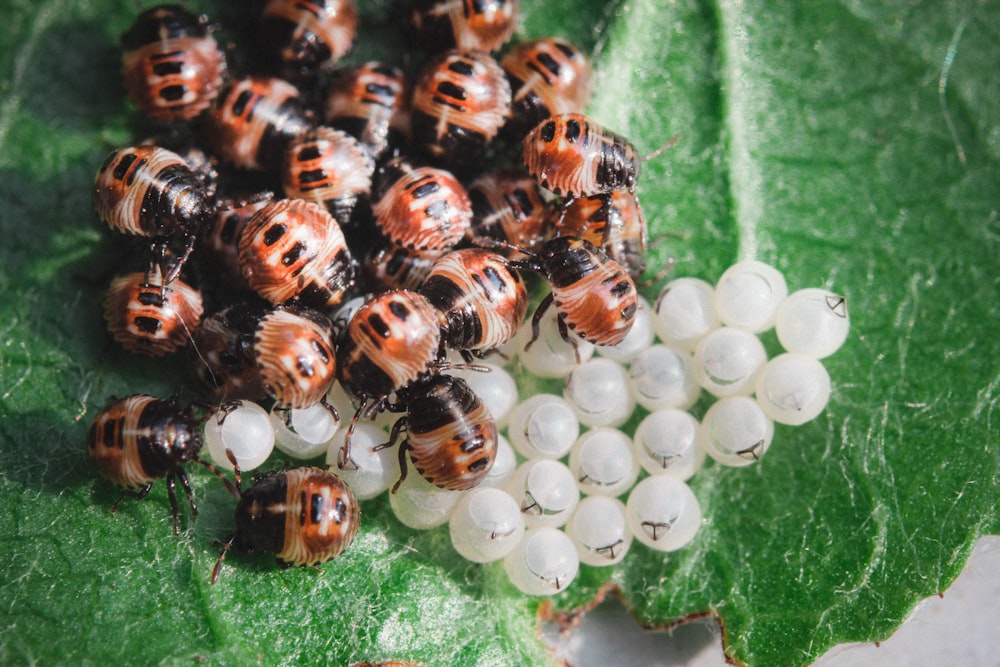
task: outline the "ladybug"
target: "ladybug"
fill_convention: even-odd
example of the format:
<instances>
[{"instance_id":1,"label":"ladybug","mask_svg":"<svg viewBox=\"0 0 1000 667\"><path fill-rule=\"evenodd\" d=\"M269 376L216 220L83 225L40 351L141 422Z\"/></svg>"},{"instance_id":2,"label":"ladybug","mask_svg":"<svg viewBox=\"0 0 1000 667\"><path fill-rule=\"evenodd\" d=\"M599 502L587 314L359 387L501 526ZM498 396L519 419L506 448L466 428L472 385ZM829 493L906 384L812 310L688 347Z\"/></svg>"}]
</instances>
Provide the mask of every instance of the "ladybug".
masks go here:
<instances>
[{"instance_id":1,"label":"ladybug","mask_svg":"<svg viewBox=\"0 0 1000 667\"><path fill-rule=\"evenodd\" d=\"M484 236L504 241L516 246L531 247L543 241L549 232L551 207L546 202L537 183L522 169L503 169L481 175L468 186L468 193L472 203L473 219L467 236L470 240L477 236Z\"/></svg>"},{"instance_id":2,"label":"ladybug","mask_svg":"<svg viewBox=\"0 0 1000 667\"><path fill-rule=\"evenodd\" d=\"M486 148L506 122L510 114L511 90L504 72L492 57L482 51L461 51L453 50L441 54L428 61L418 74L413 87L411 125L413 146L432 161L461 166L475 165L484 156Z\"/></svg>"},{"instance_id":3,"label":"ladybug","mask_svg":"<svg viewBox=\"0 0 1000 667\"><path fill-rule=\"evenodd\" d=\"M554 304L558 313L557 322L561 337L575 347L574 339L569 336L570 330L592 344L605 346L618 344L626 336L634 323L638 302L638 294L634 283L625 269L588 241L577 237L562 236L544 242L537 249L517 248L498 241L482 240L493 246L516 250L526 255L526 259L507 260L511 266L536 271L544 275L550 284L552 290L539 304L532 318L532 336L525 348L529 348L540 335L540 321L547 309Z\"/></svg>"},{"instance_id":4,"label":"ladybug","mask_svg":"<svg viewBox=\"0 0 1000 667\"><path fill-rule=\"evenodd\" d=\"M376 61L371 61L357 66L340 70L334 75L330 83L324 105L324 121L334 128L343 130L360 140L376 161L388 157L408 140L410 120L410 91L402 69Z\"/></svg>"},{"instance_id":5,"label":"ladybug","mask_svg":"<svg viewBox=\"0 0 1000 667\"><path fill-rule=\"evenodd\" d=\"M208 26L206 17L193 14L179 4L156 6L141 13L133 25L121 36L123 82L128 95L137 108L154 120L165 123L173 123L191 120L211 105L218 93L226 70L226 62Z\"/></svg>"},{"instance_id":6,"label":"ladybug","mask_svg":"<svg viewBox=\"0 0 1000 667\"><path fill-rule=\"evenodd\" d=\"M558 195L574 198L608 193L619 190L634 190L640 169L640 158L634 147L627 139L604 128L583 115L574 112L555 116L540 123L525 136L523 143L523 161L528 171L542 187Z\"/></svg>"},{"instance_id":7,"label":"ladybug","mask_svg":"<svg viewBox=\"0 0 1000 667\"><path fill-rule=\"evenodd\" d=\"M179 279L164 283L155 269L150 272L137 272L120 275L113 280L104 297L104 316L108 329L115 341L128 351L151 356L160 356L170 353L187 344L203 313L203 305L201 292Z\"/></svg>"},{"instance_id":8,"label":"ladybug","mask_svg":"<svg viewBox=\"0 0 1000 667\"><path fill-rule=\"evenodd\" d=\"M254 291L273 304L281 304L296 299L306 305L318 308L333 307L340 303L354 281L354 265L343 233L337 222L325 209L314 203L296 199L286 199L269 203L254 214L243 231L239 246L239 261L243 276Z\"/></svg>"},{"instance_id":9,"label":"ladybug","mask_svg":"<svg viewBox=\"0 0 1000 667\"><path fill-rule=\"evenodd\" d=\"M212 223L201 234L201 248L212 256L212 265L218 274L231 284L244 285L239 263L239 245L242 234L248 222L257 211L274 201L274 192L262 191L244 198L231 198L220 200L217 205Z\"/></svg>"},{"instance_id":10,"label":"ladybug","mask_svg":"<svg viewBox=\"0 0 1000 667\"><path fill-rule=\"evenodd\" d=\"M256 366L265 391L274 399L278 409L310 407L317 404L325 405L337 419L336 409L326 403L326 395L337 374L337 360L334 348L334 331L330 319L321 313L306 307L279 307L261 318L254 332L253 350Z\"/></svg>"},{"instance_id":11,"label":"ladybug","mask_svg":"<svg viewBox=\"0 0 1000 667\"><path fill-rule=\"evenodd\" d=\"M252 400L258 402L267 397L255 360L253 346L255 332L260 321L268 313L268 307L262 302L244 302L228 306L220 311L205 317L192 333L192 358L195 374L205 387L209 389L217 402L240 400Z\"/></svg>"},{"instance_id":12,"label":"ladybug","mask_svg":"<svg viewBox=\"0 0 1000 667\"><path fill-rule=\"evenodd\" d=\"M510 39L516 27L519 10L519 0L417 0L410 11L408 19L412 40L424 51L432 52L452 48L489 52L497 50Z\"/></svg>"},{"instance_id":13,"label":"ladybug","mask_svg":"<svg viewBox=\"0 0 1000 667\"><path fill-rule=\"evenodd\" d=\"M441 255L442 251L420 251L404 248L388 243L382 243L371 248L367 254L363 266L366 282L373 291L384 291L394 289L409 289L414 290L420 287L430 272L434 263Z\"/></svg>"},{"instance_id":14,"label":"ladybug","mask_svg":"<svg viewBox=\"0 0 1000 667\"><path fill-rule=\"evenodd\" d=\"M563 39L550 37L523 43L514 47L501 59L500 64L507 76L512 92L511 118L504 130L505 135L520 140L531 129L547 118L566 113L581 112L586 106L590 98L592 69L589 59L578 47Z\"/></svg>"},{"instance_id":15,"label":"ladybug","mask_svg":"<svg viewBox=\"0 0 1000 667\"><path fill-rule=\"evenodd\" d=\"M634 281L639 281L646 267L647 226L636 193L625 190L620 190L608 194L577 198L563 209L556 224L556 236L575 236L583 238L602 250L611 258L626 268Z\"/></svg>"},{"instance_id":16,"label":"ladybug","mask_svg":"<svg viewBox=\"0 0 1000 667\"><path fill-rule=\"evenodd\" d=\"M472 217L472 205L466 190L451 172L429 166L415 167L398 157L377 170L372 193L372 209L377 227L388 240L398 246L421 251L446 250L462 239L470 225Z\"/></svg>"},{"instance_id":17,"label":"ladybug","mask_svg":"<svg viewBox=\"0 0 1000 667\"><path fill-rule=\"evenodd\" d=\"M238 500L235 512L236 531L226 539L211 575L212 585L217 581L224 558L232 546L245 551L255 550L273 554L280 569L296 566L314 568L338 556L353 543L360 521L359 501L348 485L328 470L314 467L302 467L258 475L252 487L243 492L239 466L234 464L236 471L236 488L234 492Z\"/></svg>"},{"instance_id":18,"label":"ladybug","mask_svg":"<svg viewBox=\"0 0 1000 667\"><path fill-rule=\"evenodd\" d=\"M358 11L353 0L269 0L262 13L261 29L264 46L281 76L294 80L307 78L332 65L351 49L357 32L358 22Z\"/></svg>"},{"instance_id":19,"label":"ladybug","mask_svg":"<svg viewBox=\"0 0 1000 667\"><path fill-rule=\"evenodd\" d=\"M306 109L295 86L283 80L274 78L247 77L231 82L220 93L207 117L204 132L207 141L217 155L235 167L254 170L275 168L280 164L287 142L312 128L313 122L312 116Z\"/></svg>"},{"instance_id":20,"label":"ladybug","mask_svg":"<svg viewBox=\"0 0 1000 667\"><path fill-rule=\"evenodd\" d=\"M408 453L413 466L422 477L439 488L459 491L474 488L487 476L496 458L498 443L498 431L492 415L463 379L441 374L436 374L408 386L405 390L399 391L399 403L386 403L383 407L394 412L406 412L393 425L388 442L376 446L376 450L394 446L402 430L406 430L406 436L398 449L401 475L391 490L395 492L407 475L406 457Z\"/></svg>"},{"instance_id":21,"label":"ladybug","mask_svg":"<svg viewBox=\"0 0 1000 667\"><path fill-rule=\"evenodd\" d=\"M435 262L428 277L418 291L443 315L445 322L442 329L442 345L481 357L511 339L524 319L528 305L527 289L519 273L501 255L478 247L449 252Z\"/></svg>"},{"instance_id":22,"label":"ladybug","mask_svg":"<svg viewBox=\"0 0 1000 667\"><path fill-rule=\"evenodd\" d=\"M371 190L371 180L376 165L365 148L358 140L345 132L326 127L319 127L297 137L288 145L283 163L283 185L286 196L314 202L325 207L341 225L348 225L359 202L367 203Z\"/></svg>"},{"instance_id":23,"label":"ladybug","mask_svg":"<svg viewBox=\"0 0 1000 667\"><path fill-rule=\"evenodd\" d=\"M179 480L191 506L192 516L198 513L184 465L192 460L204 466L228 483L216 469L198 456L202 446L201 426L193 417L190 406L182 410L175 399L166 400L143 394L136 394L120 399L114 399L96 415L88 431L87 444L89 459L103 477L125 489L111 508L115 513L126 497L144 498L158 479L166 479L168 497L172 512L174 533L179 535L179 513L176 495L176 481Z\"/></svg>"},{"instance_id":24,"label":"ladybug","mask_svg":"<svg viewBox=\"0 0 1000 667\"><path fill-rule=\"evenodd\" d=\"M99 169L94 182L93 203L98 216L115 231L129 235L151 238L162 269L166 269L170 239L177 238L184 240L185 247L169 271L164 270L164 282L169 283L178 275L193 247L196 235L209 224L213 213L213 206L199 178L179 155L164 148L150 145L141 145L116 149L107 156Z\"/></svg>"}]
</instances>

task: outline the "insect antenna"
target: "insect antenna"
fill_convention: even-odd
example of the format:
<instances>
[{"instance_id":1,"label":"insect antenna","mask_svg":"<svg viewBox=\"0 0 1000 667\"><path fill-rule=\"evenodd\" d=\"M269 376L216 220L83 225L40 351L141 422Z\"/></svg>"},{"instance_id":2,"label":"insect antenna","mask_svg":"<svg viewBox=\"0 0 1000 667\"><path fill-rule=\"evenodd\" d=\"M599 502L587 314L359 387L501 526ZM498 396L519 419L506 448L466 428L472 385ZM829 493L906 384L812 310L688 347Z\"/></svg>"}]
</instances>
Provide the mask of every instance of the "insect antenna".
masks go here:
<instances>
[{"instance_id":1,"label":"insect antenna","mask_svg":"<svg viewBox=\"0 0 1000 667\"><path fill-rule=\"evenodd\" d=\"M680 134L674 136L664 144L641 158L643 162L657 158L658 156L678 143Z\"/></svg>"},{"instance_id":2,"label":"insect antenna","mask_svg":"<svg viewBox=\"0 0 1000 667\"><path fill-rule=\"evenodd\" d=\"M237 533L231 533L222 544L222 549L213 568L210 580L210 585L214 585L218 578L222 564L226 556L233 545L237 537Z\"/></svg>"},{"instance_id":3,"label":"insect antenna","mask_svg":"<svg viewBox=\"0 0 1000 667\"><path fill-rule=\"evenodd\" d=\"M492 369L486 366L469 363L458 363L446 358L435 361L430 366L436 374L448 370L468 370L476 372L482 372L486 373L491 372Z\"/></svg>"}]
</instances>

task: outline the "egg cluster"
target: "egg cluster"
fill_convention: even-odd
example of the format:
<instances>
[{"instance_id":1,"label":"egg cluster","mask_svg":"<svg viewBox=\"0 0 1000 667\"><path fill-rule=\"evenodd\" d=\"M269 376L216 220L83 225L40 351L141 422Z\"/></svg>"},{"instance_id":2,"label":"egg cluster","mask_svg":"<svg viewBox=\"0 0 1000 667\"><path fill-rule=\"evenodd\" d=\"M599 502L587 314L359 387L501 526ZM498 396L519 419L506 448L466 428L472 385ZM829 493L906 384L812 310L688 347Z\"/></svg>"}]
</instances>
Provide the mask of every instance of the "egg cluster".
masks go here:
<instances>
[{"instance_id":1,"label":"egg cluster","mask_svg":"<svg viewBox=\"0 0 1000 667\"><path fill-rule=\"evenodd\" d=\"M616 346L594 346L582 340L567 342L558 335L554 313L542 319L539 343L526 349L527 327L484 366L490 371L456 371L483 400L502 432L495 461L488 475L474 490L443 490L418 477L408 477L389 498L396 517L409 528L428 529L448 523L454 550L471 561L483 563L502 559L511 581L526 594L545 595L557 592L573 581L580 563L603 567L622 561L635 539L653 550L669 552L687 545L701 525L700 504L686 482L701 468L707 455L725 466L747 466L759 461L772 443L774 424L801 425L820 415L831 393L830 379L821 361L845 342L850 326L844 298L825 289L809 288L789 294L782 274L759 261L743 261L728 269L715 286L695 278L676 278L664 286L654 306L642 300L629 335ZM292 410L293 432L281 417L248 402L243 408L259 422L253 430L233 427L228 446L209 436L208 446L217 460L227 447L260 465L275 447L290 457L308 459L323 455L332 466L341 458L346 431L322 409ZM399 462L393 452L376 449L386 439L391 419L360 426L354 435L357 468L339 473L362 499L370 499L388 490L400 476ZM512 371L565 380L563 395L544 393L520 399ZM773 329L785 352L769 360L757 335ZM689 411L707 394L714 398L700 420ZM335 388L329 401L346 409L351 399ZM633 429L620 430L639 416L643 417Z\"/></svg>"},{"instance_id":2,"label":"egg cluster","mask_svg":"<svg viewBox=\"0 0 1000 667\"><path fill-rule=\"evenodd\" d=\"M751 262L730 269L715 288L686 278L670 282L653 308L640 297L635 283L645 272L646 225L636 192L641 160L630 142L581 114L590 96L590 63L577 46L556 37L507 46L516 26L518 2L413 0L402 14L411 71L381 61L343 66L361 20L352 0L269 0L255 22L255 48L236 59L216 42L214 25L177 4L146 9L122 38L124 86L133 104L163 131L156 138L110 151L95 177L93 199L98 217L135 247L105 295L104 313L110 335L128 351L161 358L185 348L202 396L188 405L141 394L111 401L94 419L86 444L98 472L125 490L113 509L164 479L178 533L177 481L197 513L185 468L190 461L207 467L237 499L235 523L211 576L214 583L230 548L271 552L281 565L315 566L348 549L359 527L360 502L387 492L399 521L419 530L449 523L455 550L476 563L503 559L514 585L530 594L551 594L572 582L580 562L601 566L621 561L634 538L663 551L683 547L701 523L697 501L684 482L709 454L724 464L744 464L760 458L770 442L772 420L798 424L819 413L829 393L829 379L816 359L833 351L846 334L846 311L826 293L785 296L784 280L771 268ZM565 394L518 397L518 386L503 364L543 377L566 377ZM260 475L244 490L241 474L267 462L275 447L291 459L327 462ZM788 353L769 362L755 334L775 324ZM548 288L530 318L524 271L537 273ZM719 398L699 424L688 412L704 389ZM650 413L631 437L618 430L638 406ZM817 298L844 322L816 310ZM509 165L483 173L483 164Z\"/></svg>"}]
</instances>

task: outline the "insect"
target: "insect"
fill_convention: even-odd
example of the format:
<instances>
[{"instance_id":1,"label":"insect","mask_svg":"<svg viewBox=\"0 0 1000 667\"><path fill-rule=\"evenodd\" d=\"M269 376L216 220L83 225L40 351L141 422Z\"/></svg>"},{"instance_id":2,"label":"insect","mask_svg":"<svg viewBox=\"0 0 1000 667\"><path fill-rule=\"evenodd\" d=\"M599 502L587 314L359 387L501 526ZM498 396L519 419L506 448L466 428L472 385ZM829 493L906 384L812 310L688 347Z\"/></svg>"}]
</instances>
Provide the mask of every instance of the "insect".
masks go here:
<instances>
[{"instance_id":1,"label":"insect","mask_svg":"<svg viewBox=\"0 0 1000 667\"><path fill-rule=\"evenodd\" d=\"M247 197L224 199L218 202L213 221L201 234L201 249L211 254L213 260L211 264L216 270L216 274L232 284L245 286L241 273L239 262L239 245L242 234L248 222L256 212L274 200L274 192L262 191Z\"/></svg>"},{"instance_id":2,"label":"insect","mask_svg":"<svg viewBox=\"0 0 1000 667\"><path fill-rule=\"evenodd\" d=\"M418 0L410 12L409 23L412 38L422 50L432 52L452 48L490 52L498 49L509 40L516 26L519 9L519 0Z\"/></svg>"},{"instance_id":3,"label":"insect","mask_svg":"<svg viewBox=\"0 0 1000 667\"><path fill-rule=\"evenodd\" d=\"M636 193L628 190L618 190L605 195L597 195L575 199L563 209L556 224L556 236L575 236L583 238L602 250L611 258L626 268L634 281L639 281L646 267L647 226Z\"/></svg>"},{"instance_id":4,"label":"insect","mask_svg":"<svg viewBox=\"0 0 1000 667\"><path fill-rule=\"evenodd\" d=\"M268 203L247 222L239 243L239 261L243 277L254 291L272 303L281 304L294 299L312 307L323 308L337 306L354 282L354 265L343 232L337 222L325 209L314 203L296 199L286 199Z\"/></svg>"},{"instance_id":5,"label":"insect","mask_svg":"<svg viewBox=\"0 0 1000 667\"><path fill-rule=\"evenodd\" d=\"M569 331L595 345L614 345L622 341L634 323L638 302L638 294L634 283L624 268L586 240L570 236L563 236L546 241L535 249L520 248L489 239L478 239L480 243L493 247L513 249L527 255L525 259L511 259L507 262L515 268L533 270L543 274L551 285L551 291L539 304L532 318L532 336L525 349L529 348L540 335L540 322L546 310L554 304L558 313L557 322L560 336L575 347L575 340L569 336Z\"/></svg>"},{"instance_id":6,"label":"insect","mask_svg":"<svg viewBox=\"0 0 1000 667\"><path fill-rule=\"evenodd\" d=\"M466 167L481 161L487 146L498 133L510 114L511 92L505 73L491 56L481 51L448 51L433 58L421 69L414 83L411 122L413 146L434 161Z\"/></svg>"},{"instance_id":7,"label":"insect","mask_svg":"<svg viewBox=\"0 0 1000 667\"><path fill-rule=\"evenodd\" d=\"M203 313L203 305L201 293L180 279L165 284L155 266L150 271L124 274L115 278L106 292L103 305L106 324L115 341L128 351L153 356L160 356L170 353L187 344Z\"/></svg>"},{"instance_id":8,"label":"insect","mask_svg":"<svg viewBox=\"0 0 1000 667\"><path fill-rule=\"evenodd\" d=\"M211 575L212 585L217 581L224 558L233 546L246 551L256 550L273 554L280 569L296 566L315 568L341 554L353 542L360 523L360 510L358 501L351 489L338 477L327 470L313 467L302 467L258 475L251 489L243 490L239 467L233 460L236 471L236 487L233 494L239 499L235 511L236 531L226 539Z\"/></svg>"},{"instance_id":9,"label":"insect","mask_svg":"<svg viewBox=\"0 0 1000 667\"><path fill-rule=\"evenodd\" d=\"M98 216L115 231L128 235L152 238L154 255L158 257L165 284L177 277L194 245L196 235L210 223L213 207L197 176L180 156L166 149L150 145L142 145L116 149L107 156L99 169L94 182L93 203ZM167 270L166 257L172 237L183 239L185 245L171 269Z\"/></svg>"},{"instance_id":10,"label":"insect","mask_svg":"<svg viewBox=\"0 0 1000 667\"><path fill-rule=\"evenodd\" d=\"M522 156L526 168L542 187L558 195L573 198L609 193L618 190L634 190L640 169L640 158L634 147L627 139L604 128L581 114L569 113L556 116L542 122L524 137Z\"/></svg>"},{"instance_id":11,"label":"insect","mask_svg":"<svg viewBox=\"0 0 1000 667\"><path fill-rule=\"evenodd\" d=\"M264 45L281 75L291 80L307 78L332 65L351 49L357 32L358 12L353 0L270 0L262 11L261 30Z\"/></svg>"},{"instance_id":12,"label":"insect","mask_svg":"<svg viewBox=\"0 0 1000 667\"><path fill-rule=\"evenodd\" d=\"M420 251L404 248L388 243L384 243L371 247L362 266L367 283L374 291L382 291L394 289L409 289L414 290L420 287L430 272L433 264L441 255L442 251Z\"/></svg>"},{"instance_id":13,"label":"insect","mask_svg":"<svg viewBox=\"0 0 1000 667\"><path fill-rule=\"evenodd\" d=\"M472 214L471 202L465 189L451 172L433 167L415 167L398 157L377 170L372 193L372 208L378 228L387 239L398 246L423 251L443 250L454 246L465 234L471 222Z\"/></svg>"},{"instance_id":14,"label":"insect","mask_svg":"<svg viewBox=\"0 0 1000 667\"><path fill-rule=\"evenodd\" d=\"M161 5L142 12L131 27L121 36L123 81L128 96L140 111L157 121L171 123L191 120L209 107L219 92L226 69L225 59L210 31L206 17L193 14L180 5Z\"/></svg>"},{"instance_id":15,"label":"insect","mask_svg":"<svg viewBox=\"0 0 1000 667\"><path fill-rule=\"evenodd\" d=\"M194 137L189 131L171 131L145 140L140 145L157 146L172 151L184 161L194 174L200 187L210 201L214 198L217 190L219 176L217 160L196 144Z\"/></svg>"},{"instance_id":16,"label":"insect","mask_svg":"<svg viewBox=\"0 0 1000 667\"><path fill-rule=\"evenodd\" d=\"M307 112L296 87L284 80L273 78L247 77L230 82L220 93L207 118L204 134L207 141L219 157L236 167L254 170L274 168L280 164L287 143L313 126L312 115Z\"/></svg>"},{"instance_id":17,"label":"insect","mask_svg":"<svg viewBox=\"0 0 1000 667\"><path fill-rule=\"evenodd\" d=\"M348 323L347 332L337 352L338 381L357 398L376 398L384 396L414 381L429 369L437 354L440 340L440 317L438 312L422 294L408 290L393 290L373 297L359 308Z\"/></svg>"},{"instance_id":18,"label":"insect","mask_svg":"<svg viewBox=\"0 0 1000 667\"><path fill-rule=\"evenodd\" d=\"M268 313L268 307L262 302L253 301L234 304L203 318L200 324L192 333L192 357L194 371L204 386L213 392L215 400L219 402L243 399L259 401L267 396L262 384L255 360L253 346L254 334L261 319Z\"/></svg>"},{"instance_id":19,"label":"insect","mask_svg":"<svg viewBox=\"0 0 1000 667\"><path fill-rule=\"evenodd\" d=\"M377 407L389 394L406 386L430 371L437 357L440 345L441 315L422 294L407 290L393 290L373 297L362 305L353 315L337 350L337 379L347 392L360 400L360 405L348 430L346 446L341 451L340 467L347 467L349 460L350 439L357 422L366 411L373 415ZM375 400L373 410L369 410L369 400Z\"/></svg>"},{"instance_id":20,"label":"insect","mask_svg":"<svg viewBox=\"0 0 1000 667\"><path fill-rule=\"evenodd\" d=\"M174 533L179 535L179 513L176 495L176 481L179 480L191 506L192 516L198 513L184 465L192 460L199 463L227 482L213 466L198 457L202 444L200 423L193 418L190 405L182 410L175 399L166 400L143 394L136 394L120 399L114 399L97 414L88 431L87 444L89 459L103 477L125 489L111 508L115 513L126 497L144 498L158 479L165 478L172 513Z\"/></svg>"},{"instance_id":21,"label":"insect","mask_svg":"<svg viewBox=\"0 0 1000 667\"><path fill-rule=\"evenodd\" d=\"M516 332L523 320L528 306L527 290L519 273L501 255L478 247L449 252L436 261L423 285L417 290L443 315L445 322L442 328L442 345L481 357L508 341Z\"/></svg>"},{"instance_id":22,"label":"insect","mask_svg":"<svg viewBox=\"0 0 1000 667\"><path fill-rule=\"evenodd\" d=\"M352 222L352 215L360 201L367 201L371 191L371 180L376 165L363 145L356 139L345 132L326 127L319 127L296 138L287 147L283 164L283 186L287 197L307 200L324 206L342 226Z\"/></svg>"},{"instance_id":23,"label":"insect","mask_svg":"<svg viewBox=\"0 0 1000 667\"><path fill-rule=\"evenodd\" d=\"M389 441L375 447L381 449L394 446L402 430L406 430L406 437L399 446L400 477L393 487L393 493L407 476L406 458L407 454L419 475L439 488L451 490L466 490L475 487L487 476L496 457L498 437L495 421L488 410L463 379L442 374L435 374L410 385L399 393L399 403L385 403L383 407L394 412L406 412L392 427Z\"/></svg>"},{"instance_id":24,"label":"insect","mask_svg":"<svg viewBox=\"0 0 1000 667\"><path fill-rule=\"evenodd\" d=\"M335 417L339 418L334 407L326 403L326 394L336 375L337 361L333 345L334 333L330 319L321 313L305 307L278 307L259 320L254 334L253 347L255 362L265 391L274 398L279 408L306 408L319 403L328 408Z\"/></svg>"},{"instance_id":25,"label":"insect","mask_svg":"<svg viewBox=\"0 0 1000 667\"><path fill-rule=\"evenodd\" d=\"M504 134L519 140L531 129L547 118L566 113L582 112L589 100L591 89L591 63L581 50L566 40L549 37L515 45L501 60L500 64L506 73L512 90L511 118L504 130Z\"/></svg>"},{"instance_id":26,"label":"insect","mask_svg":"<svg viewBox=\"0 0 1000 667\"><path fill-rule=\"evenodd\" d=\"M467 187L472 204L473 218L467 237L484 236L505 241L513 245L530 247L542 242L548 233L551 207L546 203L537 184L527 173L520 169L504 169L481 175Z\"/></svg>"},{"instance_id":27,"label":"insect","mask_svg":"<svg viewBox=\"0 0 1000 667\"><path fill-rule=\"evenodd\" d=\"M324 120L328 125L347 132L361 141L375 160L382 160L400 148L410 136L410 91L402 70L381 62L371 61L360 65L338 71L329 85L324 107Z\"/></svg>"}]
</instances>

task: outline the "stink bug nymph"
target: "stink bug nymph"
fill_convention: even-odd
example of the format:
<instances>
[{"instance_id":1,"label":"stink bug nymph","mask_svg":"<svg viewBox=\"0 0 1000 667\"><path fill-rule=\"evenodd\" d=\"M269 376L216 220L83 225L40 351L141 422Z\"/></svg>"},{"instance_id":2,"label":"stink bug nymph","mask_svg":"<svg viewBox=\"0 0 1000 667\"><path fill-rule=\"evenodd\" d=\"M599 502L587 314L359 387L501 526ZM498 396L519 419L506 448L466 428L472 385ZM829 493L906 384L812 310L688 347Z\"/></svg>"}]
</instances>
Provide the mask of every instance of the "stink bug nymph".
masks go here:
<instances>
[{"instance_id":1,"label":"stink bug nymph","mask_svg":"<svg viewBox=\"0 0 1000 667\"><path fill-rule=\"evenodd\" d=\"M524 137L522 156L525 166L542 187L556 194L571 198L608 193L618 190L634 190L639 175L641 160L634 146L625 138L604 128L582 114L570 113L558 115L543 121Z\"/></svg>"},{"instance_id":2,"label":"stink bug nymph","mask_svg":"<svg viewBox=\"0 0 1000 667\"><path fill-rule=\"evenodd\" d=\"M238 487L233 491L239 500L235 511L236 531L226 539L211 576L211 584L216 582L225 556L233 545L242 550L257 550L274 555L280 569L296 566L315 567L340 555L353 541L358 529L360 518L359 502L353 492L340 478L326 470L313 467L304 467L259 475L250 489L243 492L239 468L233 459Z\"/></svg>"},{"instance_id":3,"label":"stink bug nymph","mask_svg":"<svg viewBox=\"0 0 1000 667\"><path fill-rule=\"evenodd\" d=\"M405 416L398 419L392 429L389 441L380 445L376 449L394 446L402 430L406 429L406 438L399 446L400 478L392 489L394 493L407 474L406 457L408 453L414 467L422 477L439 488L451 490L465 490L475 487L487 476L496 457L498 442L497 428L492 415L463 379L441 374L436 374L411 385L399 393L400 403L385 403L384 407L394 412L406 412Z\"/></svg>"},{"instance_id":4,"label":"stink bug nymph","mask_svg":"<svg viewBox=\"0 0 1000 667\"><path fill-rule=\"evenodd\" d=\"M179 513L176 496L176 481L179 480L191 506L192 515L198 514L184 464L193 461L205 466L224 479L214 466L199 458L202 442L200 423L192 415L190 406L182 410L175 399L166 400L143 394L138 394L114 400L97 414L90 427L87 438L87 446L89 458L100 474L125 490L111 508L116 511L126 497L144 498L158 479L165 478L173 519L174 534L179 534Z\"/></svg>"},{"instance_id":5,"label":"stink bug nymph","mask_svg":"<svg viewBox=\"0 0 1000 667\"><path fill-rule=\"evenodd\" d=\"M192 120L213 102L219 91L226 68L226 63L222 53L212 35L205 17L196 16L180 5L159 5L143 12L121 38L124 85L129 97L140 110L156 121L169 123Z\"/></svg>"},{"instance_id":6,"label":"stink bug nymph","mask_svg":"<svg viewBox=\"0 0 1000 667\"><path fill-rule=\"evenodd\" d=\"M478 238L477 243L489 247L513 249L526 255L527 259L507 260L511 266L536 271L544 275L550 284L551 292L541 301L532 318L532 337L526 347L533 344L540 334L540 321L547 309L555 304L558 314L557 322L562 339L576 346L568 331L595 345L615 345L625 338L634 323L638 304L638 294L634 283L624 268L591 243L578 237L564 236L546 241L536 249L521 248L487 238Z\"/></svg>"}]
</instances>

